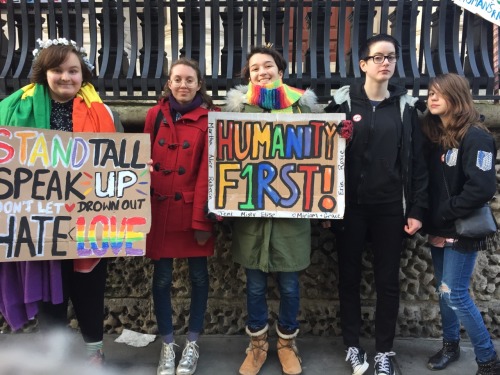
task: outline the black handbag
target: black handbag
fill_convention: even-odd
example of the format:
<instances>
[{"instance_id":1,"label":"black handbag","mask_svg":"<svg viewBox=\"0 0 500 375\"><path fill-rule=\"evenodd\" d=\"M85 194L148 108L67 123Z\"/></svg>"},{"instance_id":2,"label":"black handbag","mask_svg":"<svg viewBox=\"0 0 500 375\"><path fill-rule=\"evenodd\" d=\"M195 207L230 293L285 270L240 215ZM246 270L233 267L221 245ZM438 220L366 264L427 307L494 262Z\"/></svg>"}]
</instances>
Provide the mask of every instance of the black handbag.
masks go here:
<instances>
[{"instance_id":1,"label":"black handbag","mask_svg":"<svg viewBox=\"0 0 500 375\"><path fill-rule=\"evenodd\" d=\"M455 225L455 230L459 237L463 237L477 239L485 238L491 236L497 232L498 228L496 220L490 206L487 202L485 205L474 210L468 215L464 217L456 219L454 223ZM443 175L446 192L450 198L450 194L443 167Z\"/></svg>"},{"instance_id":2,"label":"black handbag","mask_svg":"<svg viewBox=\"0 0 500 375\"><path fill-rule=\"evenodd\" d=\"M459 218L455 220L455 230L460 237L464 237L481 239L493 235L497 230L497 224L489 204L485 204L485 205L475 210L465 217Z\"/></svg>"}]
</instances>

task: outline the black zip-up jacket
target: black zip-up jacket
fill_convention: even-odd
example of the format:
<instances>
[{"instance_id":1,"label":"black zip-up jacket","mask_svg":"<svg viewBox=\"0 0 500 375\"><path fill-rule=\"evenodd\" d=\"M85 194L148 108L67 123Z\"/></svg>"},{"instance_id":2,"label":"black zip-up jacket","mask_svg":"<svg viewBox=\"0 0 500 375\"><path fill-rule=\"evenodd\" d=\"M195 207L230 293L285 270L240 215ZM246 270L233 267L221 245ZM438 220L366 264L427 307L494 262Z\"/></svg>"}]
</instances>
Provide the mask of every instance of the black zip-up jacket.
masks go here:
<instances>
[{"instance_id":1,"label":"black zip-up jacket","mask_svg":"<svg viewBox=\"0 0 500 375\"><path fill-rule=\"evenodd\" d=\"M450 150L444 150L436 144L429 145L428 159L429 171L429 188L430 208L424 223L424 229L426 233L447 238L457 238L454 223L455 219L467 216L475 209L481 207L493 197L496 192L497 185L496 181L495 162L497 152L493 136L482 129L472 126L465 135L458 148L454 148Z\"/></svg>"},{"instance_id":2,"label":"black zip-up jacket","mask_svg":"<svg viewBox=\"0 0 500 375\"><path fill-rule=\"evenodd\" d=\"M428 177L423 151L423 137L415 107L417 99L410 96L404 88L389 85L390 97L382 101L376 107L372 104L365 93L363 85L354 85L341 87L335 94L331 103L324 109L328 113L346 113L346 118L353 121L354 128L353 137L346 150L346 199L348 203L369 204L392 203L402 200L407 217L422 220L424 212L428 205L427 189Z\"/></svg>"}]
</instances>

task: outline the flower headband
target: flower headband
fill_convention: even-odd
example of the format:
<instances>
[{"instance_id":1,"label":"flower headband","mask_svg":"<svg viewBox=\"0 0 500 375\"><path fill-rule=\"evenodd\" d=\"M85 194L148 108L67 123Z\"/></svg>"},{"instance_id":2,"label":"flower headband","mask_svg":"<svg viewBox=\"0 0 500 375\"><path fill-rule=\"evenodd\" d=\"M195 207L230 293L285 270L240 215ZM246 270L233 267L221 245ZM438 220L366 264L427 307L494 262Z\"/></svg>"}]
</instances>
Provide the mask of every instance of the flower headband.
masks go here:
<instances>
[{"instance_id":1,"label":"flower headband","mask_svg":"<svg viewBox=\"0 0 500 375\"><path fill-rule=\"evenodd\" d=\"M91 71L95 68L87 57L87 53L84 47L79 47L75 41L71 40L68 41L66 38L59 38L57 39L51 39L44 41L38 38L36 42L39 47L33 50L34 61L36 60L40 53L42 49L47 48L54 45L64 45L69 46L69 45L73 46L76 51L81 55L83 61L90 71Z\"/></svg>"}]
</instances>

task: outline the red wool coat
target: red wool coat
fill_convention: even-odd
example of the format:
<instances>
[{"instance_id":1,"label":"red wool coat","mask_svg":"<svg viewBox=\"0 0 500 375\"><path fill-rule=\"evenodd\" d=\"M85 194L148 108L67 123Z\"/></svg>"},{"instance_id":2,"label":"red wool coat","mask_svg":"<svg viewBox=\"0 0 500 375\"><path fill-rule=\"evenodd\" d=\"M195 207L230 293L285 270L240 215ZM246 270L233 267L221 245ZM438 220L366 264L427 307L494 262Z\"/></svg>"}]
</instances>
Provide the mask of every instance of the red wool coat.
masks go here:
<instances>
[{"instance_id":1,"label":"red wool coat","mask_svg":"<svg viewBox=\"0 0 500 375\"><path fill-rule=\"evenodd\" d=\"M200 107L182 116L179 120L174 122L171 116L168 100L162 100L148 111L146 118L144 132L151 134L152 156L154 171L151 176L152 196L151 195L152 223L151 230L147 237L146 256L155 260L162 258L180 258L206 256L213 255L214 249L214 240L213 236L202 246L198 245L194 236L195 230L208 231L213 231L213 223L206 218L206 208L208 195L208 109ZM159 128L156 138L153 133L159 109L163 112L164 119Z\"/></svg>"}]
</instances>

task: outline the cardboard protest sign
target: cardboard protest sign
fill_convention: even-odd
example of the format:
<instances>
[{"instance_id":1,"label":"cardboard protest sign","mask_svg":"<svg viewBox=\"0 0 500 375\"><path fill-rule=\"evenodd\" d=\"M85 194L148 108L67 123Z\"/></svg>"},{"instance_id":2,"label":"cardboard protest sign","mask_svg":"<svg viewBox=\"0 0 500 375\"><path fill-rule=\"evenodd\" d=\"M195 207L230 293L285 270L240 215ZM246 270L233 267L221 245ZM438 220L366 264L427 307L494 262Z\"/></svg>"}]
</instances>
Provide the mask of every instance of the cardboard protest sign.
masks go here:
<instances>
[{"instance_id":1,"label":"cardboard protest sign","mask_svg":"<svg viewBox=\"0 0 500 375\"><path fill-rule=\"evenodd\" d=\"M145 134L97 133L74 133L28 128L0 126L0 262L26 260L67 259L126 256L140 256L145 254L145 237L150 227L150 175L147 163L150 158L150 137Z\"/></svg>"},{"instance_id":2,"label":"cardboard protest sign","mask_svg":"<svg viewBox=\"0 0 500 375\"><path fill-rule=\"evenodd\" d=\"M209 210L221 216L310 218L343 218L345 199L344 170L346 140L340 137L340 121L345 119L345 114L264 114L209 112Z\"/></svg>"},{"instance_id":3,"label":"cardboard protest sign","mask_svg":"<svg viewBox=\"0 0 500 375\"><path fill-rule=\"evenodd\" d=\"M478 15L488 21L497 25L500 25L500 1L468 0L452 0L455 4L466 9L471 12Z\"/></svg>"}]
</instances>

